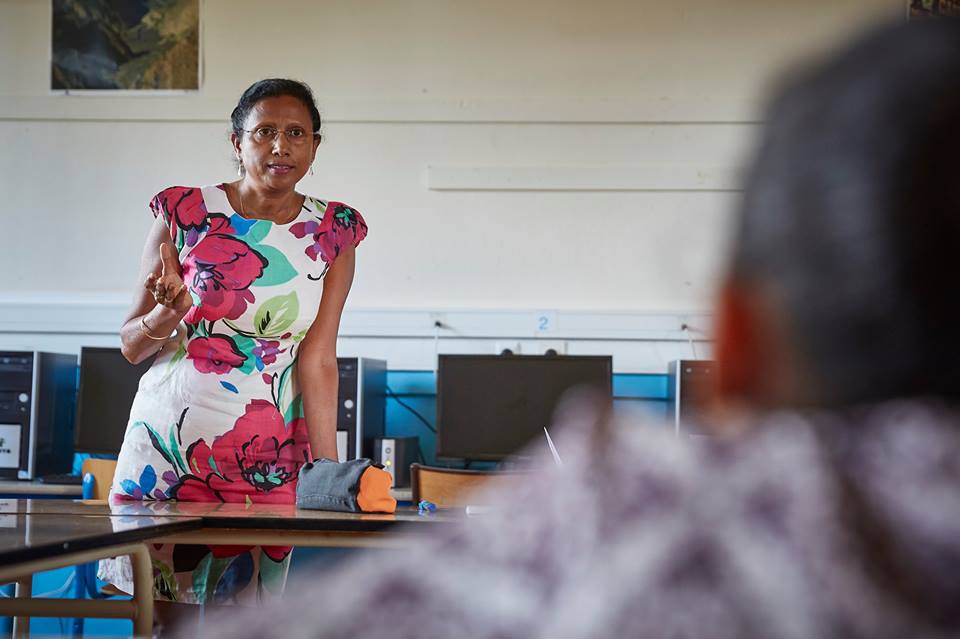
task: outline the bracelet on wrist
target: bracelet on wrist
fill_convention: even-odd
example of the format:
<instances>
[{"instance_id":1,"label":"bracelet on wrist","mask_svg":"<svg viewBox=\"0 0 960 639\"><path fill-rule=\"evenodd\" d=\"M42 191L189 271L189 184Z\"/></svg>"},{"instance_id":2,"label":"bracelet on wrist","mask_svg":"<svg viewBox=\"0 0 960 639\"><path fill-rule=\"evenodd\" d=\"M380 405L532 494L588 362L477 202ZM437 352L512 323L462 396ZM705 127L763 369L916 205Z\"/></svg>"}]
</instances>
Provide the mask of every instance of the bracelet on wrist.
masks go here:
<instances>
[{"instance_id":1,"label":"bracelet on wrist","mask_svg":"<svg viewBox=\"0 0 960 639\"><path fill-rule=\"evenodd\" d=\"M155 341L168 341L175 333L165 337L158 337L150 333L150 332L145 322L144 316L141 316L139 322L142 333L148 338Z\"/></svg>"}]
</instances>

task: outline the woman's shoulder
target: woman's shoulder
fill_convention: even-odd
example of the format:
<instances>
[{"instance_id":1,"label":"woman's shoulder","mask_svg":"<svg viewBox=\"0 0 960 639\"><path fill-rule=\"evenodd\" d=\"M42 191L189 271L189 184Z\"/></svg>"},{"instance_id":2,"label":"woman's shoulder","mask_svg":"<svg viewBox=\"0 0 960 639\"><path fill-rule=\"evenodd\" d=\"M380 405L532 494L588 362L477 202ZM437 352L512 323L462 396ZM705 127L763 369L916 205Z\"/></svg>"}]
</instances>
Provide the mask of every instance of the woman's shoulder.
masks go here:
<instances>
[{"instance_id":1,"label":"woman's shoulder","mask_svg":"<svg viewBox=\"0 0 960 639\"><path fill-rule=\"evenodd\" d=\"M300 221L291 227L291 232L298 237L313 236L314 243L307 252L315 261L318 257L329 264L333 262L346 245L356 246L366 237L368 230L367 223L357 209L341 201L321 198L307 195L304 202L305 214L310 216L304 221Z\"/></svg>"},{"instance_id":2,"label":"woman's shoulder","mask_svg":"<svg viewBox=\"0 0 960 639\"><path fill-rule=\"evenodd\" d=\"M304 206L324 229L331 229L335 231L351 230L358 233L362 232L360 239L366 234L367 224L360 212L353 206L338 200L320 198L309 195L305 197Z\"/></svg>"},{"instance_id":3,"label":"woman's shoulder","mask_svg":"<svg viewBox=\"0 0 960 639\"><path fill-rule=\"evenodd\" d=\"M206 222L207 212L203 194L203 187L177 185L164 188L151 198L149 205L154 217L161 216L169 226L173 221L180 227L186 230L192 229L200 230Z\"/></svg>"},{"instance_id":4,"label":"woman's shoulder","mask_svg":"<svg viewBox=\"0 0 960 639\"><path fill-rule=\"evenodd\" d=\"M315 212L318 217L322 217L328 210L349 210L359 215L359 211L353 206L342 201L323 197L319 197L311 195L305 195L304 207Z\"/></svg>"},{"instance_id":5,"label":"woman's shoulder","mask_svg":"<svg viewBox=\"0 0 960 639\"><path fill-rule=\"evenodd\" d=\"M158 201L172 206L176 206L183 201L188 199L202 197L202 191L209 187L174 185L163 188L154 195L151 201L156 202Z\"/></svg>"}]
</instances>

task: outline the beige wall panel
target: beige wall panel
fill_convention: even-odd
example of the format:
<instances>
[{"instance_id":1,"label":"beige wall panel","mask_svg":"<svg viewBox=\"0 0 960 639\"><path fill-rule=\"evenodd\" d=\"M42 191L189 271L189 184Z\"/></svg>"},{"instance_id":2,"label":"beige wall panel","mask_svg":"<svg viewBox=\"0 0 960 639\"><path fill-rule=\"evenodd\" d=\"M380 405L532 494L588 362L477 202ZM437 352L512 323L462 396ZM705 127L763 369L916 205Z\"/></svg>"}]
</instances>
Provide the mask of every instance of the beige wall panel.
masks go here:
<instances>
[{"instance_id":1,"label":"beige wall panel","mask_svg":"<svg viewBox=\"0 0 960 639\"><path fill-rule=\"evenodd\" d=\"M821 52L858 27L903 11L902 0L694 0L678 3L647 0L486 0L353 0L313 2L233 0L203 0L203 88L197 93L153 96L56 95L49 92L50 0L0 0L0 216L7 231L0 238L0 296L82 292L125 295L134 286L143 239L150 222L145 203L166 185L211 183L233 178L225 121L240 91L253 80L275 74L302 78L313 84L328 122L315 173L301 185L309 193L348 201L368 216L372 233L361 251L352 308L556 308L618 310L708 309L723 266L723 252L738 194L727 190L707 191L654 176L701 171L737 172L754 141L758 108L769 82L789 60ZM546 190L485 190L429 189L428 167L469 169L496 186L513 167ZM595 177L596 190L563 191L563 176L579 169ZM603 172L633 178L642 189L611 190Z\"/></svg>"}]
</instances>

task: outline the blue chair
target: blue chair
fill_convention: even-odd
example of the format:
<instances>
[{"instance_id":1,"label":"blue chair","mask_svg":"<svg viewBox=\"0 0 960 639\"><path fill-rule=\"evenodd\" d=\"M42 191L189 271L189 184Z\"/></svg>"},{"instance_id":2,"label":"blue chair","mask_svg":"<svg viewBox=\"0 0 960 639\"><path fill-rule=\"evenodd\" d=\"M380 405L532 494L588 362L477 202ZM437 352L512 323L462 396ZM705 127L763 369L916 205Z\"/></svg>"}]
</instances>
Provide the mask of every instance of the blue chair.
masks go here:
<instances>
[{"instance_id":1,"label":"blue chair","mask_svg":"<svg viewBox=\"0 0 960 639\"><path fill-rule=\"evenodd\" d=\"M82 496L83 500L103 499L107 498L116 465L116 460L97 459L89 458L83 461L82 472ZM91 562L76 567L73 597L78 598L103 599L113 596L99 591L96 578L97 568L97 562ZM74 618L71 628L71 637L79 637L83 635L84 625L84 618Z\"/></svg>"}]
</instances>

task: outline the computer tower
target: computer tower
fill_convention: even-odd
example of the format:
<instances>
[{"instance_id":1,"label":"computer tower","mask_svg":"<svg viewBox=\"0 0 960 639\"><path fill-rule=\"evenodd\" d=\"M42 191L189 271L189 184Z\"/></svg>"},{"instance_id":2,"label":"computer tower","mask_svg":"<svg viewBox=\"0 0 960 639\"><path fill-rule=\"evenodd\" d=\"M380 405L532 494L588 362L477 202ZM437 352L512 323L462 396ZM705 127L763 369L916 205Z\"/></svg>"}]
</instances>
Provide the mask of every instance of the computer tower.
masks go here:
<instances>
[{"instance_id":1,"label":"computer tower","mask_svg":"<svg viewBox=\"0 0 960 639\"><path fill-rule=\"evenodd\" d=\"M385 437L376 439L374 443L374 452L373 461L382 465L391 476L393 480L392 484L393 488L404 488L410 486L410 465L415 462L418 450L418 436L408 437Z\"/></svg>"},{"instance_id":2,"label":"computer tower","mask_svg":"<svg viewBox=\"0 0 960 639\"><path fill-rule=\"evenodd\" d=\"M72 466L73 450L73 428L77 373L77 357L72 355L33 351L0 351L0 479L33 479L44 475L69 472Z\"/></svg>"},{"instance_id":3,"label":"computer tower","mask_svg":"<svg viewBox=\"0 0 960 639\"><path fill-rule=\"evenodd\" d=\"M384 436L386 385L386 362L382 360L363 358L339 357L338 361L339 377L337 425L338 453L341 461L366 457L373 458L373 440Z\"/></svg>"},{"instance_id":4,"label":"computer tower","mask_svg":"<svg viewBox=\"0 0 960 639\"><path fill-rule=\"evenodd\" d=\"M670 362L668 366L668 417L676 434L706 435L699 427L703 413L708 408L716 389L716 362L708 360L676 360Z\"/></svg>"}]
</instances>

